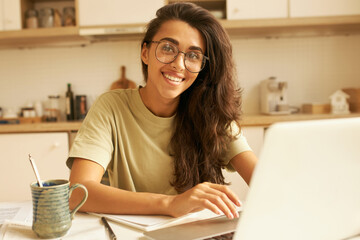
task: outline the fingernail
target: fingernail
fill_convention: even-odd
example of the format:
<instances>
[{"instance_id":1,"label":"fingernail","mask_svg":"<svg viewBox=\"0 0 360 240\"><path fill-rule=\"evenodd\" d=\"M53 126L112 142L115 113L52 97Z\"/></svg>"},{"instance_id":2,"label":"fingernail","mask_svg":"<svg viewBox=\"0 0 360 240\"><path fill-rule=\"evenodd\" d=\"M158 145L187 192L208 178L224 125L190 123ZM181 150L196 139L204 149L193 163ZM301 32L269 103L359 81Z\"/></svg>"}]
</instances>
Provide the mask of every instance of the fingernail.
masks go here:
<instances>
[{"instance_id":1,"label":"fingernail","mask_svg":"<svg viewBox=\"0 0 360 240\"><path fill-rule=\"evenodd\" d=\"M236 210L235 214L236 218L239 218L239 214Z\"/></svg>"},{"instance_id":2,"label":"fingernail","mask_svg":"<svg viewBox=\"0 0 360 240\"><path fill-rule=\"evenodd\" d=\"M228 217L229 219L233 219L235 217L231 214L233 213L229 213Z\"/></svg>"},{"instance_id":3,"label":"fingernail","mask_svg":"<svg viewBox=\"0 0 360 240\"><path fill-rule=\"evenodd\" d=\"M242 206L242 203L239 199L238 204L239 207Z\"/></svg>"}]
</instances>

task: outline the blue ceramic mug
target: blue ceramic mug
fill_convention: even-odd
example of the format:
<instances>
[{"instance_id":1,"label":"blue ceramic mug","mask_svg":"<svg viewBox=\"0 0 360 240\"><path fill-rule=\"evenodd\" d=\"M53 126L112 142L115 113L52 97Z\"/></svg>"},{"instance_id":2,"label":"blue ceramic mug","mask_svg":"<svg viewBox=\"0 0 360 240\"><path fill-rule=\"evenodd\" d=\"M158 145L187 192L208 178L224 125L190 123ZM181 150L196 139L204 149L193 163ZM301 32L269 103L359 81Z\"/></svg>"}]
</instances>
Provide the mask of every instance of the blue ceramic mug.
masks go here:
<instances>
[{"instance_id":1,"label":"blue ceramic mug","mask_svg":"<svg viewBox=\"0 0 360 240\"><path fill-rule=\"evenodd\" d=\"M40 187L37 182L31 184L32 199L33 205L33 219L32 228L39 238L56 238L64 236L70 228L75 214L78 210L85 202L87 200L88 194L86 187L81 184L75 184L70 187L70 182L67 180L48 180L42 182L44 187ZM69 199L73 190L80 187L84 192L84 196L81 202L71 211L69 208Z\"/></svg>"}]
</instances>

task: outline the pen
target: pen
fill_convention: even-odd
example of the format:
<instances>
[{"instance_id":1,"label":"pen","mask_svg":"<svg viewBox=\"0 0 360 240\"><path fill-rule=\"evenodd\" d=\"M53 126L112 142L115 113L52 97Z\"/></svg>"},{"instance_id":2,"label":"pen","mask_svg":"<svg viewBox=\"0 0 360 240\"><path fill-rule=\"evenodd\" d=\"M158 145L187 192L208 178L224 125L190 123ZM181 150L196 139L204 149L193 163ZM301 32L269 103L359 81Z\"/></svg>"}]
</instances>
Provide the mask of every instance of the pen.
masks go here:
<instances>
[{"instance_id":1,"label":"pen","mask_svg":"<svg viewBox=\"0 0 360 240\"><path fill-rule=\"evenodd\" d=\"M32 157L30 153L29 155L29 159L34 172L38 183L40 187L43 187L43 185L40 178L36 165L33 158Z\"/></svg>"},{"instance_id":2,"label":"pen","mask_svg":"<svg viewBox=\"0 0 360 240\"><path fill-rule=\"evenodd\" d=\"M111 240L115 240L117 239L116 236L113 231L105 217L101 217L102 222L104 223L105 227L107 230L109 234Z\"/></svg>"}]
</instances>

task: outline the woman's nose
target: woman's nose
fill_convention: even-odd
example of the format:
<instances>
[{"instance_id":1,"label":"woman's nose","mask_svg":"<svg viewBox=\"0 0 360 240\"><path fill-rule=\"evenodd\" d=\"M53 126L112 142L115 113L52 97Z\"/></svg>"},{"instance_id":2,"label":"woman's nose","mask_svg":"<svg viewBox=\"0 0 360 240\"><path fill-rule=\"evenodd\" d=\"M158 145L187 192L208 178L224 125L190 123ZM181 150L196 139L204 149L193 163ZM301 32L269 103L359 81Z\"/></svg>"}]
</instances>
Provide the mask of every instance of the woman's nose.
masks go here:
<instances>
[{"instance_id":1,"label":"woman's nose","mask_svg":"<svg viewBox=\"0 0 360 240\"><path fill-rule=\"evenodd\" d=\"M179 52L179 53L176 57L175 59L171 64L173 67L179 71L184 71L185 69L185 53L181 52Z\"/></svg>"}]
</instances>

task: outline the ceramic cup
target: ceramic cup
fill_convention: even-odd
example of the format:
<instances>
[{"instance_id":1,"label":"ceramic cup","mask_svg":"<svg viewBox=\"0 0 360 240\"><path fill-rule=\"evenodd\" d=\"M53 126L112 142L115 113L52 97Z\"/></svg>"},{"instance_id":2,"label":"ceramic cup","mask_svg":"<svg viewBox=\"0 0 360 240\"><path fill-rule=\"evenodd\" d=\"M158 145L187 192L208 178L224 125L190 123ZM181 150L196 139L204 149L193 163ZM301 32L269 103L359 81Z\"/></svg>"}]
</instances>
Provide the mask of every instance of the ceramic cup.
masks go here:
<instances>
[{"instance_id":1,"label":"ceramic cup","mask_svg":"<svg viewBox=\"0 0 360 240\"><path fill-rule=\"evenodd\" d=\"M48 180L42 182L44 187L39 187L37 182L30 184L31 188L33 207L33 217L32 230L41 238L56 238L64 236L70 228L75 214L78 210L85 202L88 196L88 193L86 187L80 184L75 184L70 187L70 184L68 180ZM69 209L69 198L72 192L75 188L81 188L84 192L84 196L81 202L71 211Z\"/></svg>"}]
</instances>

